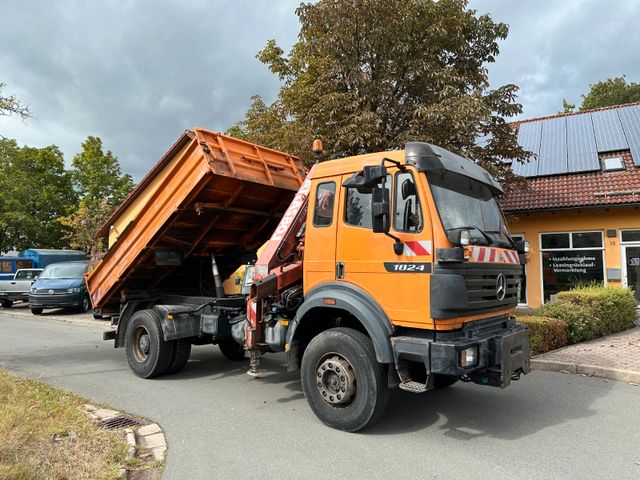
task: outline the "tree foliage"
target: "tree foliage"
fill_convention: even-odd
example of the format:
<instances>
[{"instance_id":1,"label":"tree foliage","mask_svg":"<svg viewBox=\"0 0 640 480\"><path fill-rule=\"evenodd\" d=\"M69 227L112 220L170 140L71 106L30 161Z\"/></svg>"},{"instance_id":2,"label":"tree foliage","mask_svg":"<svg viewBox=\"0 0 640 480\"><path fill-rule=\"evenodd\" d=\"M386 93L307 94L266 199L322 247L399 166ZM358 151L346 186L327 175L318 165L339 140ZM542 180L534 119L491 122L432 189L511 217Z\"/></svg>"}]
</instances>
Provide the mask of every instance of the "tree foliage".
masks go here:
<instances>
[{"instance_id":1,"label":"tree foliage","mask_svg":"<svg viewBox=\"0 0 640 480\"><path fill-rule=\"evenodd\" d=\"M102 240L97 236L97 230L112 211L133 188L134 184L132 177L128 174L122 174L118 159L111 151L103 152L102 139L90 135L82 144L82 152L73 157L71 171L74 187L79 196L78 206L72 214L60 219L61 224L69 228L66 238L72 248L82 249L94 258L99 258L103 250Z\"/></svg>"},{"instance_id":2,"label":"tree foliage","mask_svg":"<svg viewBox=\"0 0 640 480\"><path fill-rule=\"evenodd\" d=\"M61 151L55 146L40 148L26 147L18 147L14 140L0 138L0 251L7 251L12 249L39 248L57 248L66 246L65 235L65 227L58 222L58 218L69 213L76 200L76 195L72 187L71 176L65 169Z\"/></svg>"},{"instance_id":3,"label":"tree foliage","mask_svg":"<svg viewBox=\"0 0 640 480\"><path fill-rule=\"evenodd\" d=\"M29 107L24 105L13 95L4 95L3 91L6 86L5 83L0 82L0 116L7 116L16 115L24 119L30 117L31 113Z\"/></svg>"},{"instance_id":4,"label":"tree foliage","mask_svg":"<svg viewBox=\"0 0 640 480\"><path fill-rule=\"evenodd\" d=\"M567 114L572 113L575 111L576 105L574 104L569 103L567 99L563 97L562 105L562 109L557 112L559 114Z\"/></svg>"},{"instance_id":5,"label":"tree foliage","mask_svg":"<svg viewBox=\"0 0 640 480\"><path fill-rule=\"evenodd\" d=\"M585 110L620 105L625 103L636 102L640 101L640 84L631 82L627 83L625 75L611 78L590 85L590 90L586 95L582 95L583 100L579 110Z\"/></svg>"},{"instance_id":6,"label":"tree foliage","mask_svg":"<svg viewBox=\"0 0 640 480\"><path fill-rule=\"evenodd\" d=\"M511 177L511 170L500 159L525 159L528 155L518 145L513 130L504 119L522 112L516 101L516 85L505 85L493 90L489 89L486 64L494 61L499 52L498 41L507 37L508 26L468 8L465 0L320 0L316 3L303 3L296 11L301 24L298 41L287 55L272 39L256 57L280 77L282 85L276 102L267 106L260 97L255 97L244 119L229 130L230 134L298 155L309 164L312 160L310 146L314 137L323 138L327 156L333 157L400 148L409 140L424 140L469 156L502 178ZM475 143L480 136L484 142Z\"/></svg>"}]
</instances>

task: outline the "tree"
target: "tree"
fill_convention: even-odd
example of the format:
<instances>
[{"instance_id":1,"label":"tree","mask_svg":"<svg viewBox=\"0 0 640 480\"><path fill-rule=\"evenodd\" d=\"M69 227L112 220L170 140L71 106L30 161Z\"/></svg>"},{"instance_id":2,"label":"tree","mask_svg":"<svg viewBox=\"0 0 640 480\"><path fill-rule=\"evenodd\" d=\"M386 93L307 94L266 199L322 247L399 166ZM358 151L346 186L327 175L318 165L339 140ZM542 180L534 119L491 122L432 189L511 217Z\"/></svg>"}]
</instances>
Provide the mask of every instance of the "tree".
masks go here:
<instances>
[{"instance_id":1,"label":"tree","mask_svg":"<svg viewBox=\"0 0 640 480\"><path fill-rule=\"evenodd\" d=\"M31 116L31 113L28 106L23 105L14 95L8 95L10 96L3 95L3 90L7 85L4 83L0 82L0 116L6 116L17 115L23 119L25 119Z\"/></svg>"},{"instance_id":2,"label":"tree","mask_svg":"<svg viewBox=\"0 0 640 480\"><path fill-rule=\"evenodd\" d=\"M579 110L586 110L611 106L640 101L640 83L627 83L625 75L611 78L590 85L590 90L586 95L582 95L583 100Z\"/></svg>"},{"instance_id":3,"label":"tree","mask_svg":"<svg viewBox=\"0 0 640 480\"><path fill-rule=\"evenodd\" d=\"M102 141L99 137L89 136L82 144L82 152L74 156L71 169L74 186L81 198L104 201L113 207L117 206L132 189L134 185L132 177L128 174L122 174L118 158L113 155L111 151L103 152Z\"/></svg>"},{"instance_id":4,"label":"tree","mask_svg":"<svg viewBox=\"0 0 640 480\"><path fill-rule=\"evenodd\" d=\"M43 148L18 147L15 140L0 139L0 213L0 252L13 249L63 247L68 246L64 238L66 229L56 219L61 216L68 214L77 199L72 187L70 174L65 171L62 152L55 145Z\"/></svg>"},{"instance_id":5,"label":"tree","mask_svg":"<svg viewBox=\"0 0 640 480\"><path fill-rule=\"evenodd\" d=\"M562 105L562 110L561 110L556 113L561 114L566 114L573 113L575 110L576 105L574 104L570 104L567 99L563 98Z\"/></svg>"},{"instance_id":6,"label":"tree","mask_svg":"<svg viewBox=\"0 0 640 480\"><path fill-rule=\"evenodd\" d=\"M82 152L73 157L71 173L74 187L79 197L77 209L70 215L60 219L60 223L69 229L66 238L72 247L86 251L94 258L99 258L103 250L102 240L97 236L97 230L113 210L133 188L134 184L132 177L128 174L122 174L118 158L110 151L104 152L101 139L93 136L89 136L82 144Z\"/></svg>"},{"instance_id":7,"label":"tree","mask_svg":"<svg viewBox=\"0 0 640 480\"><path fill-rule=\"evenodd\" d=\"M517 86L505 85L493 90L489 89L486 64L494 61L499 51L497 40L507 38L508 26L468 9L466 0L320 0L316 3L303 3L296 11L301 24L298 41L287 55L272 39L256 57L283 81L278 97L269 107L256 96L244 119L230 129L228 133L298 155L308 164L312 161L310 145L315 136L323 138L327 157L343 156L403 147L408 140L428 141L473 158L500 178L512 178L511 170L501 159L525 160L528 155L518 144L513 130L504 118L521 113L521 106L515 102Z\"/></svg>"}]
</instances>

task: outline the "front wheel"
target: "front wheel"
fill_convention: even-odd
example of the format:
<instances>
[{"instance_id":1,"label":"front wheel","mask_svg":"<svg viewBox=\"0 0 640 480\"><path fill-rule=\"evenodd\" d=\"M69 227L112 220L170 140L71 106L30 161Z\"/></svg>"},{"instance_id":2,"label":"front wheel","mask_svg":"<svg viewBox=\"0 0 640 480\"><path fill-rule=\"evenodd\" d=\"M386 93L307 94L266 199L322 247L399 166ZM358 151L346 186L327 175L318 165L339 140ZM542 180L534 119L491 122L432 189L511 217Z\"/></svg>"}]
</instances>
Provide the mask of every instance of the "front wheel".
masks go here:
<instances>
[{"instance_id":1,"label":"front wheel","mask_svg":"<svg viewBox=\"0 0 640 480\"><path fill-rule=\"evenodd\" d=\"M152 378L166 373L170 366L174 357L175 343L164 341L159 315L153 310L140 310L132 316L127 327L125 338L125 347L128 363L130 367L136 375L142 378Z\"/></svg>"},{"instance_id":2,"label":"front wheel","mask_svg":"<svg viewBox=\"0 0 640 480\"><path fill-rule=\"evenodd\" d=\"M301 369L302 388L311 409L321 421L330 427L350 432L358 431L374 423L383 413L388 402L389 394L387 379L386 366L377 362L373 345L369 337L358 331L347 328L332 328L318 335L310 342L303 355Z\"/></svg>"},{"instance_id":3,"label":"front wheel","mask_svg":"<svg viewBox=\"0 0 640 480\"><path fill-rule=\"evenodd\" d=\"M39 315L43 312L43 308L42 308L35 307L30 309L33 315Z\"/></svg>"},{"instance_id":4,"label":"front wheel","mask_svg":"<svg viewBox=\"0 0 640 480\"><path fill-rule=\"evenodd\" d=\"M78 309L80 313L85 313L90 309L91 305L91 303L88 295L85 295Z\"/></svg>"},{"instance_id":5,"label":"front wheel","mask_svg":"<svg viewBox=\"0 0 640 480\"><path fill-rule=\"evenodd\" d=\"M3 300L2 303L1 302L3 308L7 309L12 307L13 303L13 301L9 300Z\"/></svg>"}]
</instances>

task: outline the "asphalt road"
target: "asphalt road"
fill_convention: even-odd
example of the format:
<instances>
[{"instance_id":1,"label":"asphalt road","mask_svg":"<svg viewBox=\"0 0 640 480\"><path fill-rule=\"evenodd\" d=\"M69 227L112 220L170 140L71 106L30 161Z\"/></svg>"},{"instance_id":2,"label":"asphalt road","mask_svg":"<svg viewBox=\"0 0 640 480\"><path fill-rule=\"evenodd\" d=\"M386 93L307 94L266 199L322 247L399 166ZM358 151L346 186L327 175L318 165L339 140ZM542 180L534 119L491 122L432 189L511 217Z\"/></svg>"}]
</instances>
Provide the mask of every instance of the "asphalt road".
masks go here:
<instances>
[{"instance_id":1,"label":"asphalt road","mask_svg":"<svg viewBox=\"0 0 640 480\"><path fill-rule=\"evenodd\" d=\"M72 391L89 398L157 421L165 430L169 446L168 461L163 479L318 478L343 479L412 478L459 479L640 478L640 387L614 381L548 372L534 372L505 390L460 383L446 390L417 395L394 390L389 410L378 424L359 434L342 433L323 426L308 409L296 374L285 374L283 355L266 356L264 366L269 375L262 379L252 379L245 375L246 366L227 361L214 346L195 347L187 368L179 374L154 380L141 380L129 372L123 351L100 339L104 326L90 320L79 324L56 322L51 315L37 318L16 310L0 312L0 367Z\"/></svg>"}]
</instances>

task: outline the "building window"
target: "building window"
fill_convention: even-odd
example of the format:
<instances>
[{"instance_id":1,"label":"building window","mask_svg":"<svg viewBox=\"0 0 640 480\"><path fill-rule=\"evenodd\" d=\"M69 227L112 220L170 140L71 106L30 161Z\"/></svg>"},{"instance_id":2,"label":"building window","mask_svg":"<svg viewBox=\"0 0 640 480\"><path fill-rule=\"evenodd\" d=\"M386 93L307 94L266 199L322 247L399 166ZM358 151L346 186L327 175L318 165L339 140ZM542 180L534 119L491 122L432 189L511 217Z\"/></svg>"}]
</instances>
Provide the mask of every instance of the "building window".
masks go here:
<instances>
[{"instance_id":1,"label":"building window","mask_svg":"<svg viewBox=\"0 0 640 480\"><path fill-rule=\"evenodd\" d=\"M541 233L541 256L544 302L555 300L557 293L581 285L592 283L604 283L604 267L603 236L601 231L589 232Z\"/></svg>"},{"instance_id":2,"label":"building window","mask_svg":"<svg viewBox=\"0 0 640 480\"><path fill-rule=\"evenodd\" d=\"M624 163L622 157L617 156L615 157L606 157L602 159L603 166L603 170L608 171L624 170Z\"/></svg>"},{"instance_id":3,"label":"building window","mask_svg":"<svg viewBox=\"0 0 640 480\"><path fill-rule=\"evenodd\" d=\"M331 225L333 216L334 207L335 191L336 187L334 182L328 182L317 185L314 214L313 222L314 226L322 227Z\"/></svg>"},{"instance_id":4,"label":"building window","mask_svg":"<svg viewBox=\"0 0 640 480\"><path fill-rule=\"evenodd\" d=\"M640 230L623 230L621 233L621 238L622 242L640 242Z\"/></svg>"}]
</instances>

